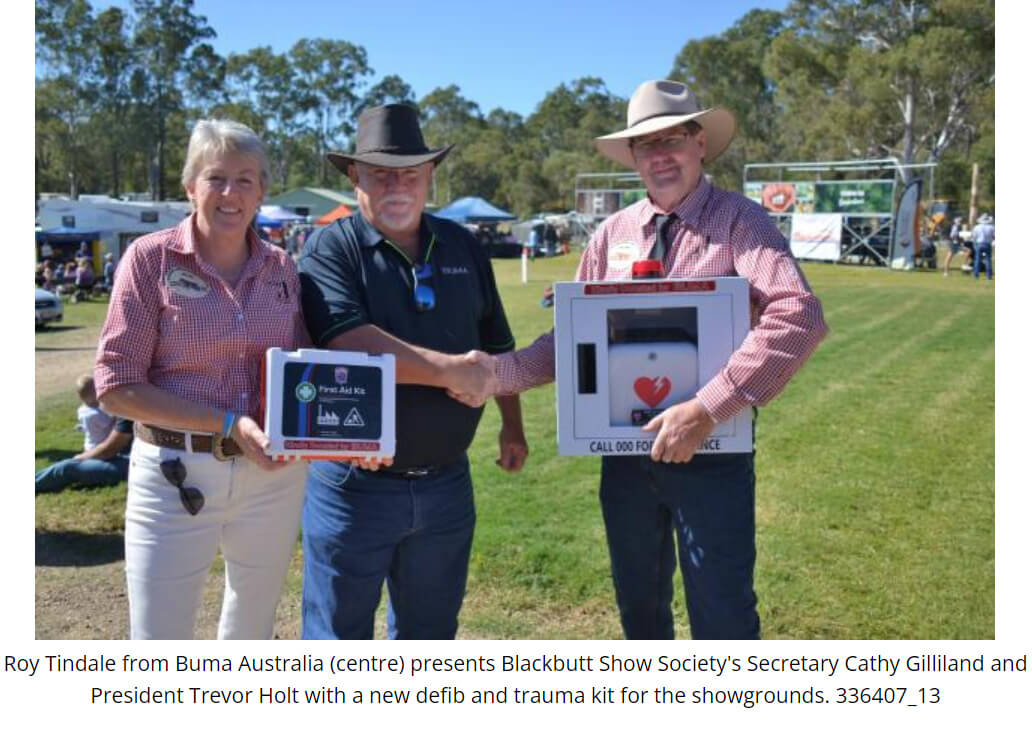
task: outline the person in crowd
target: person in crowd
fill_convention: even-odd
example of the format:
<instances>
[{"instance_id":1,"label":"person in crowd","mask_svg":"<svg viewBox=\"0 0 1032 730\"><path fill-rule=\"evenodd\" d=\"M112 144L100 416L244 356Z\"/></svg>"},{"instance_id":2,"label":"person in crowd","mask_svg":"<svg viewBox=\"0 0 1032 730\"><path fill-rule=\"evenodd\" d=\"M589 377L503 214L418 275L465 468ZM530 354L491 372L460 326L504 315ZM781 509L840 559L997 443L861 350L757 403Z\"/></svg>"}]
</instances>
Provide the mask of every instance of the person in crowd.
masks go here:
<instances>
[{"instance_id":1,"label":"person in crowd","mask_svg":"<svg viewBox=\"0 0 1032 730\"><path fill-rule=\"evenodd\" d=\"M115 265L113 258L113 254L111 252L107 252L104 256L103 276L105 289L109 292L112 290L114 281Z\"/></svg>"},{"instance_id":2,"label":"person in crowd","mask_svg":"<svg viewBox=\"0 0 1032 730\"><path fill-rule=\"evenodd\" d=\"M43 282L42 287L48 291L54 292L56 290L58 283L58 278L53 263L49 258L43 262Z\"/></svg>"},{"instance_id":3,"label":"person in crowd","mask_svg":"<svg viewBox=\"0 0 1032 730\"><path fill-rule=\"evenodd\" d=\"M965 259L961 267L962 272L969 273L973 270L974 258L974 246L971 236L972 232L966 221L961 226L959 234L962 245L964 249L964 255Z\"/></svg>"},{"instance_id":4,"label":"person in crowd","mask_svg":"<svg viewBox=\"0 0 1032 730\"><path fill-rule=\"evenodd\" d=\"M300 311L300 286L294 264L285 252L260 240L250 225L261 203L270 175L262 141L247 127L229 120L200 120L192 130L181 179L194 211L180 225L138 238L122 257L100 339L95 372L98 396L104 410L136 422L126 507L125 556L132 639L191 639L204 584L218 548L224 556L226 584L218 633L220 639L271 639L276 607L297 539L305 470L300 462L275 463L263 452L269 443L260 425L260 363L268 347L294 349L309 344Z\"/></svg>"},{"instance_id":5,"label":"person in crowd","mask_svg":"<svg viewBox=\"0 0 1032 730\"><path fill-rule=\"evenodd\" d=\"M987 280L993 280L993 269L992 262L995 237L995 230L993 218L988 213L983 213L971 233L971 240L974 247L974 257L973 278L977 280L982 269L986 270Z\"/></svg>"},{"instance_id":6,"label":"person in crowd","mask_svg":"<svg viewBox=\"0 0 1032 730\"><path fill-rule=\"evenodd\" d=\"M94 274L92 266L92 261L88 258L78 258L76 266L75 279L76 299L81 300L85 300L89 298L94 282Z\"/></svg>"},{"instance_id":7,"label":"person in crowd","mask_svg":"<svg viewBox=\"0 0 1032 730\"><path fill-rule=\"evenodd\" d=\"M64 295L74 295L76 288L75 284L76 280L77 265L74 260L66 261L61 272L61 279L58 288L58 293Z\"/></svg>"},{"instance_id":8,"label":"person in crowd","mask_svg":"<svg viewBox=\"0 0 1032 730\"><path fill-rule=\"evenodd\" d=\"M77 430L83 431L84 439L82 451L71 458L58 461L35 474L35 493L56 492L74 484L89 486L114 486L128 477L128 450L132 440L132 422L125 419L116 419L101 409L97 400L93 375L84 373L76 380L76 390L81 403L77 411Z\"/></svg>"},{"instance_id":9,"label":"person in crowd","mask_svg":"<svg viewBox=\"0 0 1032 730\"><path fill-rule=\"evenodd\" d=\"M310 467L303 518L304 578L302 608L302 638L372 638L375 613L385 580L389 591L388 637L404 639L450 639L455 635L466 582L475 521L473 486L467 453L482 413L481 407L468 407L448 397L446 390L483 394L494 388L490 358L484 354L509 351L515 346L488 259L475 237L461 225L423 213L433 171L451 148L427 149L415 108L402 103L366 109L359 118L355 153L327 155L330 161L354 184L359 209L351 216L311 233L299 261L305 319L317 347L394 355L396 359L396 454L380 468L353 469L343 462L319 461ZM502 421L499 466L508 471L519 471L527 455L518 395L497 398Z\"/></svg>"},{"instance_id":10,"label":"person in crowd","mask_svg":"<svg viewBox=\"0 0 1032 730\"><path fill-rule=\"evenodd\" d=\"M961 229L962 217L956 216L953 221L949 233L948 251L945 259L943 275L945 277L949 275L949 270L952 259L959 252L961 245L960 233Z\"/></svg>"},{"instance_id":11,"label":"person in crowd","mask_svg":"<svg viewBox=\"0 0 1032 730\"><path fill-rule=\"evenodd\" d=\"M689 87L674 81L648 81L638 87L628 105L626 129L595 139L599 153L640 174L649 196L609 217L595 232L579 265L578 281L630 279L634 259L659 259L670 278L741 276L749 280L754 327L726 365L689 400L667 408L643 427L655 439L649 456L603 456L600 495L617 603L624 633L628 639L673 639L672 578L679 557L693 638L706 639L757 639L761 634L753 583L755 554L754 453L695 453L717 423L774 399L827 333L822 310L782 235L761 206L736 193L725 191L708 182L702 170L728 147L736 129L733 115L722 107L701 108ZM519 392L554 379L554 341L551 332L524 349L495 358L500 393ZM477 399L456 394L463 402L474 403Z\"/></svg>"},{"instance_id":12,"label":"person in crowd","mask_svg":"<svg viewBox=\"0 0 1032 730\"><path fill-rule=\"evenodd\" d=\"M535 258L541 245L541 234L539 231L540 226L535 225L530 229L528 238L529 256L531 259Z\"/></svg>"}]
</instances>

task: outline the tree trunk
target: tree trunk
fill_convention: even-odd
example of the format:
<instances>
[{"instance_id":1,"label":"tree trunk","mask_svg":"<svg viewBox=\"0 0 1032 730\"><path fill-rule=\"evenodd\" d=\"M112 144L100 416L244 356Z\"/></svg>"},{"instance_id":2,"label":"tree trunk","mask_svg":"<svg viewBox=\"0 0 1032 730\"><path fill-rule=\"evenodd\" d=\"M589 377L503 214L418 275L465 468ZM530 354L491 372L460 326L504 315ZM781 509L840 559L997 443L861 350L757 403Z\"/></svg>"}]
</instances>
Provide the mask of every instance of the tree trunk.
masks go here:
<instances>
[{"instance_id":1,"label":"tree trunk","mask_svg":"<svg viewBox=\"0 0 1032 730\"><path fill-rule=\"evenodd\" d=\"M159 124L159 137L157 155L157 200L163 201L166 199L165 178L165 155L166 133L166 122L164 114L162 113Z\"/></svg>"},{"instance_id":2,"label":"tree trunk","mask_svg":"<svg viewBox=\"0 0 1032 730\"><path fill-rule=\"evenodd\" d=\"M978 183L978 178L979 168L976 162L972 167L972 172L970 196L969 217L969 227L974 227L977 215Z\"/></svg>"},{"instance_id":3,"label":"tree trunk","mask_svg":"<svg viewBox=\"0 0 1032 730\"><path fill-rule=\"evenodd\" d=\"M120 194L120 167L117 149L113 149L111 155L112 192L112 197L117 199Z\"/></svg>"},{"instance_id":4,"label":"tree trunk","mask_svg":"<svg viewBox=\"0 0 1032 730\"><path fill-rule=\"evenodd\" d=\"M912 164L914 160L914 151L915 143L914 138L915 108L913 84L912 80L907 81L907 92L904 98L903 123L902 165ZM904 185L910 181L912 174L910 168L904 167L902 171L902 177Z\"/></svg>"}]
</instances>

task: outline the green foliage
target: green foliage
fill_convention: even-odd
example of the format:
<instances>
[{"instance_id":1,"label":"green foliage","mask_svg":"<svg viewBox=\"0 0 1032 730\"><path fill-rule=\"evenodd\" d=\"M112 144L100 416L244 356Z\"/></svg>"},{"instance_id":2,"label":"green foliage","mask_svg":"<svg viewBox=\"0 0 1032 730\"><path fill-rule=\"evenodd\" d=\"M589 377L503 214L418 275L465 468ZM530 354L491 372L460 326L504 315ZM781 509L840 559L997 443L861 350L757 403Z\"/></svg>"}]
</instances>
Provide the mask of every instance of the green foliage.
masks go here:
<instances>
[{"instance_id":1,"label":"green foliage","mask_svg":"<svg viewBox=\"0 0 1032 730\"><path fill-rule=\"evenodd\" d=\"M96 13L86 0L41 0L37 1L36 191L107 192L150 190L158 197L179 195L177 166L191 122L203 116L226 115L251 125L266 141L272 170L271 195L296 186L348 187L348 183L324 159L325 152L350 147L358 115L369 106L393 102L416 103L412 88L400 77L392 74L369 86L373 71L364 47L343 39L301 38L284 54L262 45L221 58L209 43L216 31L194 12L192 0L133 0L128 11L113 7ZM964 203L968 196L971 164L980 164L980 199L991 204L994 188L994 5L988 0L819 0L792 2L785 11L751 10L721 34L687 41L673 60L669 76L691 84L703 105L727 106L738 119L738 135L728 151L706 170L723 186L737 189L743 165L749 162L894 156L905 162L940 162L935 193ZM506 109L483 110L454 83L443 83L418 101L427 144L456 146L436 172L433 202L441 206L462 195L479 195L521 215L571 209L576 173L619 170L595 151L593 138L624 127L626 100L610 93L602 78L588 76L566 82L547 92L527 118Z\"/></svg>"},{"instance_id":2,"label":"green foliage","mask_svg":"<svg viewBox=\"0 0 1032 730\"><path fill-rule=\"evenodd\" d=\"M763 58L785 21L779 12L755 9L744 16L723 34L687 43L675 59L669 78L682 81L693 88L703 107L722 106L734 112L738 125L738 138L717 162L706 169L718 182L726 186L735 186L744 164L755 161L781 159L781 145L776 132L775 89L763 72Z\"/></svg>"}]
</instances>

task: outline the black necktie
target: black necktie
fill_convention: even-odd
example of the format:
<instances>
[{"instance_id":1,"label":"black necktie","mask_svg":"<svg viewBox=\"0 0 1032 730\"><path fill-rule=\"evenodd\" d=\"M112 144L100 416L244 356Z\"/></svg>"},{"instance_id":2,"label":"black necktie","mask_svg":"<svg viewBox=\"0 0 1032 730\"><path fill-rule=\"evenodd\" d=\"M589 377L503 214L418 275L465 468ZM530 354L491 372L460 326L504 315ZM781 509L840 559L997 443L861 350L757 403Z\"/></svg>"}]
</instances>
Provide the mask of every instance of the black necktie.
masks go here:
<instances>
[{"instance_id":1,"label":"black necktie","mask_svg":"<svg viewBox=\"0 0 1032 730\"><path fill-rule=\"evenodd\" d=\"M656 230L656 239L649 258L655 260L664 261L670 246L671 240L671 226L677 219L677 215L673 213L666 215L655 214L654 219Z\"/></svg>"}]
</instances>

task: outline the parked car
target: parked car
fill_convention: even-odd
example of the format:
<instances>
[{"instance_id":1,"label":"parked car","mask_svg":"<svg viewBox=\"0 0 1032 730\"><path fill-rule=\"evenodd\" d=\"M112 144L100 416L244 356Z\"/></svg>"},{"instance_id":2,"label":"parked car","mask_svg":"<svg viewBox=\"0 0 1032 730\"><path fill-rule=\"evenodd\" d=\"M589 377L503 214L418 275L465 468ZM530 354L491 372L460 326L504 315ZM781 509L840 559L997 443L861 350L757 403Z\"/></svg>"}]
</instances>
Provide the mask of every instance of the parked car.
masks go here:
<instances>
[{"instance_id":1,"label":"parked car","mask_svg":"<svg viewBox=\"0 0 1032 730\"><path fill-rule=\"evenodd\" d=\"M516 258L521 255L523 246L511 233L503 233L494 225L482 225L475 227L474 234L490 257L497 258Z\"/></svg>"},{"instance_id":2,"label":"parked car","mask_svg":"<svg viewBox=\"0 0 1032 730\"><path fill-rule=\"evenodd\" d=\"M53 293L41 288L35 288L35 323L36 329L44 328L48 323L61 321L63 317L63 305L60 298Z\"/></svg>"},{"instance_id":3,"label":"parked car","mask_svg":"<svg viewBox=\"0 0 1032 730\"><path fill-rule=\"evenodd\" d=\"M516 258L521 257L523 246L510 232L509 234L497 234L488 245L489 256L499 258Z\"/></svg>"}]
</instances>

